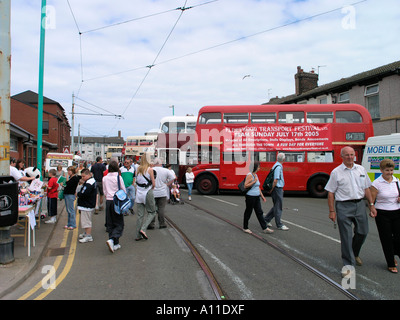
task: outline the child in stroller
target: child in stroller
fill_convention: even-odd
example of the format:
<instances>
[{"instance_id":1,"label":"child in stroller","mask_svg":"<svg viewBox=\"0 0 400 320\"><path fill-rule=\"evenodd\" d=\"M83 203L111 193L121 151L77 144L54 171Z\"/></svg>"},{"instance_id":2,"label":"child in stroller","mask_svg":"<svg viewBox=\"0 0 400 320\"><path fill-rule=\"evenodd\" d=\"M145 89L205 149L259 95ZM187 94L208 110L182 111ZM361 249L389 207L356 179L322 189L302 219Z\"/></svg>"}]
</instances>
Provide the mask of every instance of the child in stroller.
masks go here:
<instances>
[{"instance_id":1,"label":"child in stroller","mask_svg":"<svg viewBox=\"0 0 400 320\"><path fill-rule=\"evenodd\" d=\"M171 194L170 203L173 205L177 203L181 203L181 204L185 203L180 199L180 193L178 185L174 183L171 188Z\"/></svg>"}]
</instances>

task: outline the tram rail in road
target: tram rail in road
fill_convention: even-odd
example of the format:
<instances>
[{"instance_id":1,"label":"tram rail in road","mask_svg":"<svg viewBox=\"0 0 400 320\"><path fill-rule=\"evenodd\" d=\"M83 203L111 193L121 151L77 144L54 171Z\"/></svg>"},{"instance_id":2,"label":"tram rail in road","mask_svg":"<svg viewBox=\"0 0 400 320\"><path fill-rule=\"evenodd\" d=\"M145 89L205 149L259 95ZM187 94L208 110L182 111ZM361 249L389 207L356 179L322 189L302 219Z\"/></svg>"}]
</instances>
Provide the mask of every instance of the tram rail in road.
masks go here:
<instances>
[{"instance_id":1,"label":"tram rail in road","mask_svg":"<svg viewBox=\"0 0 400 320\"><path fill-rule=\"evenodd\" d=\"M322 272L300 259L281 247L252 232L251 236L266 244L308 270L313 274L321 279L339 291L351 300L360 300L358 297L346 289L340 284L336 282ZM196 259L205 273L213 289L217 299L221 300L221 298L227 299L227 296L223 292L214 276L204 260L185 234L178 228L170 218L166 217L169 223L179 234L188 246L194 255ZM187 204L212 216L241 230L242 230L242 227L233 222L214 213L207 209L193 203L185 202Z\"/></svg>"}]
</instances>

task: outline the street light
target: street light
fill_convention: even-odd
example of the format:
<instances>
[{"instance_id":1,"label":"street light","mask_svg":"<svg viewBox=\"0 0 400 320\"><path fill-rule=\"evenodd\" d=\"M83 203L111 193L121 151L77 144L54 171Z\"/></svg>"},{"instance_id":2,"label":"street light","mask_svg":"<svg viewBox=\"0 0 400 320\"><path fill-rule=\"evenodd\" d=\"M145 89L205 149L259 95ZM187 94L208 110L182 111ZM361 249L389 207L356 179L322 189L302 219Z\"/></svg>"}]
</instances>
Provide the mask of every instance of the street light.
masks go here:
<instances>
[{"instance_id":1,"label":"street light","mask_svg":"<svg viewBox=\"0 0 400 320\"><path fill-rule=\"evenodd\" d=\"M170 105L172 106L169 106L169 108L172 108L172 115L174 115L174 105Z\"/></svg>"}]
</instances>

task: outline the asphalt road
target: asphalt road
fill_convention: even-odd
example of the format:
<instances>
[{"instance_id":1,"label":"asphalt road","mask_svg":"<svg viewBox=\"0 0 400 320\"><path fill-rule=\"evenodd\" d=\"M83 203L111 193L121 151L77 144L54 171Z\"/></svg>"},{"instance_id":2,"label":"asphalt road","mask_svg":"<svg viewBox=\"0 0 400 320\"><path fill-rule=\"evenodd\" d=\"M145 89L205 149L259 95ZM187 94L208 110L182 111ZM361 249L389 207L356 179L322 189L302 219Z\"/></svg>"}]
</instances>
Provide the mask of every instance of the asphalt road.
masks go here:
<instances>
[{"instance_id":1,"label":"asphalt road","mask_svg":"<svg viewBox=\"0 0 400 320\"><path fill-rule=\"evenodd\" d=\"M342 280L339 235L328 218L327 199L315 199L299 194L285 194L283 220L289 231L278 231L273 223L274 234L263 234L254 213L251 217L249 227L255 235L267 240L270 245L244 232L239 228L205 212L212 212L240 227L242 223L244 208L244 197L234 193L223 193L219 195L203 196L194 192L192 201L181 205L167 205L166 214L186 235L204 259L216 278L226 297L231 300L348 300L344 294L273 247L276 245L340 284ZM41 266L27 281L7 298L14 299L18 298L52 300L120 299L151 300L215 300L216 298L204 273L190 251L173 228L148 230L149 240L135 241L136 216L125 216L125 230L120 242L122 248L114 253L110 253L105 243L107 236L104 226L104 212L94 216L93 242L84 244L77 243L73 232L64 232L63 221L59 221L51 243L50 249ZM399 299L397 275L387 272L374 220L370 218L370 231L360 255L365 265L356 268L355 288L348 291L361 299ZM44 279L46 273L42 267L54 268L54 278ZM267 197L267 203L262 204L265 214L272 205L271 197ZM42 290L46 284L57 284L52 290ZM60 219L67 219L65 214ZM183 190L184 199L187 193Z\"/></svg>"}]
</instances>

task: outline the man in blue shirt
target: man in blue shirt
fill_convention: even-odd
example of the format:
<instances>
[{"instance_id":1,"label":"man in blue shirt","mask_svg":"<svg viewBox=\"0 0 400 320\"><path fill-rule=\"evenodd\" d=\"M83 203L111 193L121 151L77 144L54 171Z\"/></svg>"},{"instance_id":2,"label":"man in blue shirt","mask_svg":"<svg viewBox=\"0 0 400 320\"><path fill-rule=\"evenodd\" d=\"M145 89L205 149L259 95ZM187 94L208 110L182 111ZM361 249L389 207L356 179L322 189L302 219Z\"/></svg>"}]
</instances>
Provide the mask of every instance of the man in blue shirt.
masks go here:
<instances>
[{"instance_id":1,"label":"man in blue shirt","mask_svg":"<svg viewBox=\"0 0 400 320\"><path fill-rule=\"evenodd\" d=\"M270 228L272 226L270 222L274 217L275 219L276 225L279 230L283 230L286 231L290 229L283 224L282 225L281 218L282 214L283 192L284 183L283 168L283 163L285 159L285 153L278 153L277 160L278 160L274 165L272 169L276 167L274 174L274 180L272 188L271 195L273 202L273 206L267 214L264 219L267 224Z\"/></svg>"}]
</instances>

